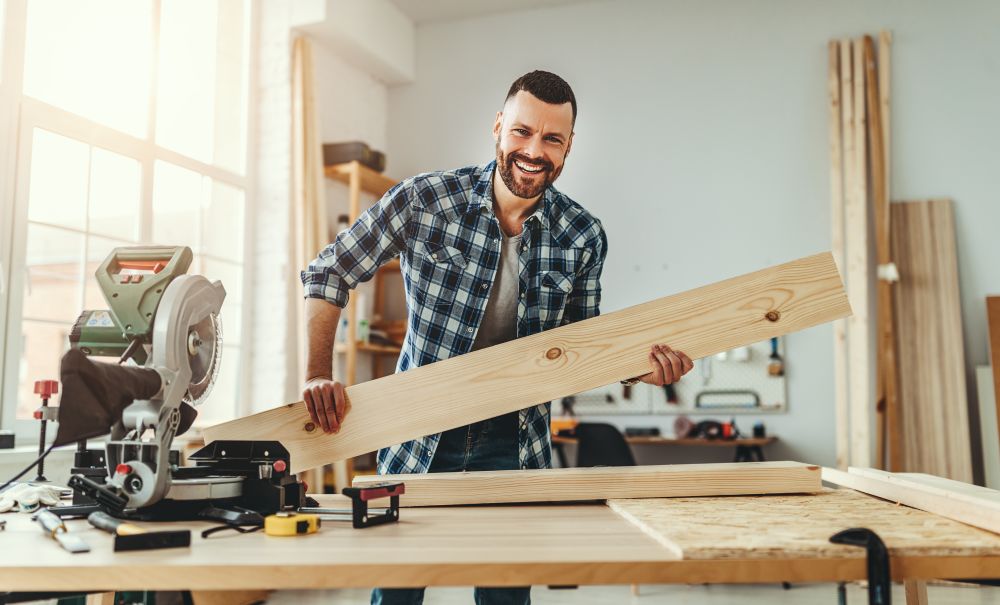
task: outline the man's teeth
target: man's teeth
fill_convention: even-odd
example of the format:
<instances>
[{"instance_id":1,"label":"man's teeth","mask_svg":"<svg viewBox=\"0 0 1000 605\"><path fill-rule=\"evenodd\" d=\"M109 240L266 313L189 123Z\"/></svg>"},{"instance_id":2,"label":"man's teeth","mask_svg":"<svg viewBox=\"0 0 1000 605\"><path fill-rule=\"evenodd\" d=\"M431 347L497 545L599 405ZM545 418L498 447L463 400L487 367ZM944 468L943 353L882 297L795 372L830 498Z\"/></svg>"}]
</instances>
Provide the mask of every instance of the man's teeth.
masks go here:
<instances>
[{"instance_id":1,"label":"man's teeth","mask_svg":"<svg viewBox=\"0 0 1000 605\"><path fill-rule=\"evenodd\" d=\"M515 160L515 164L523 171L530 173L536 173L542 171L543 167L540 166L534 167Z\"/></svg>"}]
</instances>

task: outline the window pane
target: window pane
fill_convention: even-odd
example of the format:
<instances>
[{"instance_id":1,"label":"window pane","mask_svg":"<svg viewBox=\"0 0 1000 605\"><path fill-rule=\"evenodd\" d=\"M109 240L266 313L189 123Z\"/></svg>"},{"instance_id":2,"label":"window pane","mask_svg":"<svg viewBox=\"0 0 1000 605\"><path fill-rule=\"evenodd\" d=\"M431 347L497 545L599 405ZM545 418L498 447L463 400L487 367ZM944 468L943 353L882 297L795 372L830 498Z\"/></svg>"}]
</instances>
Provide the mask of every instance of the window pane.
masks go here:
<instances>
[{"instance_id":1,"label":"window pane","mask_svg":"<svg viewBox=\"0 0 1000 605\"><path fill-rule=\"evenodd\" d=\"M198 173L163 161L157 161L154 168L153 199L153 240L157 245L188 246L196 253L200 252L199 239L199 225L202 212L202 200L207 179Z\"/></svg>"},{"instance_id":2,"label":"window pane","mask_svg":"<svg viewBox=\"0 0 1000 605\"><path fill-rule=\"evenodd\" d=\"M239 383L241 348L236 346L223 346L220 370L212 391L204 402L196 408L199 412L196 423L201 426L207 426L231 419L235 416L237 399L239 395Z\"/></svg>"},{"instance_id":3,"label":"window pane","mask_svg":"<svg viewBox=\"0 0 1000 605\"><path fill-rule=\"evenodd\" d=\"M81 271L84 237L80 234L56 228L28 223L23 314L24 319L57 321L72 323L80 315L82 280Z\"/></svg>"},{"instance_id":4,"label":"window pane","mask_svg":"<svg viewBox=\"0 0 1000 605\"><path fill-rule=\"evenodd\" d=\"M140 164L137 160L96 147L92 149L89 206L89 231L124 240L134 241L138 235L141 170Z\"/></svg>"},{"instance_id":5,"label":"window pane","mask_svg":"<svg viewBox=\"0 0 1000 605\"><path fill-rule=\"evenodd\" d=\"M139 137L146 137L152 58L152 3L148 0L103 0L99 3L58 0L31 0L27 5L24 83L25 94L97 122Z\"/></svg>"},{"instance_id":6,"label":"window pane","mask_svg":"<svg viewBox=\"0 0 1000 605\"><path fill-rule=\"evenodd\" d=\"M22 348L19 370L18 403L15 416L19 419L30 419L34 410L40 405L41 401L33 391L34 381L46 379L60 380L59 366L62 355L68 350L68 337L72 324L56 324L26 320L22 324Z\"/></svg>"},{"instance_id":7,"label":"window pane","mask_svg":"<svg viewBox=\"0 0 1000 605\"><path fill-rule=\"evenodd\" d=\"M211 197L203 215L203 233L207 234L202 243L204 253L234 261L242 261L244 257L243 245L244 223L244 191L219 182L213 181L211 185Z\"/></svg>"},{"instance_id":8,"label":"window pane","mask_svg":"<svg viewBox=\"0 0 1000 605\"><path fill-rule=\"evenodd\" d=\"M134 246L135 243L93 236L88 236L87 241L87 261L85 270L84 295L84 309L91 310L109 309L109 305L95 277L95 273L114 248L125 246Z\"/></svg>"},{"instance_id":9,"label":"window pane","mask_svg":"<svg viewBox=\"0 0 1000 605\"><path fill-rule=\"evenodd\" d=\"M89 163L89 149L87 144L37 128L33 132L28 209L28 220L84 230L86 226L86 215Z\"/></svg>"},{"instance_id":10,"label":"window pane","mask_svg":"<svg viewBox=\"0 0 1000 605\"><path fill-rule=\"evenodd\" d=\"M157 122L156 139L158 144L207 163L211 163L243 174L246 134L247 42L249 5L245 0L205 0L198 2L163 2L161 10L161 21L157 95Z\"/></svg>"}]
</instances>

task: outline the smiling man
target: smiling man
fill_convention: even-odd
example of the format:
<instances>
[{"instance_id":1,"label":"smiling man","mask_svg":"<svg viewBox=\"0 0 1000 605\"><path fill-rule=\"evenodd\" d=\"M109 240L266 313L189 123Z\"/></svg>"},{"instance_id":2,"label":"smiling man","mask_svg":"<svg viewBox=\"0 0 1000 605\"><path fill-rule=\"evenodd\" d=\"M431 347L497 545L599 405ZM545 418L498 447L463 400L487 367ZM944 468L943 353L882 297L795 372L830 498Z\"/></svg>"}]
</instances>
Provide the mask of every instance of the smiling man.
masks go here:
<instances>
[{"instance_id":1,"label":"smiling man","mask_svg":"<svg viewBox=\"0 0 1000 605\"><path fill-rule=\"evenodd\" d=\"M402 371L598 315L601 295L600 279L608 243L601 222L553 186L572 147L577 108L574 92L560 76L536 70L514 81L492 126L497 158L488 164L419 175L402 181L320 253L302 274L306 299L308 366L303 394L311 419L329 433L338 433L347 413L343 386L331 375L331 359L336 327L350 290L373 277L378 267L399 255L406 295L408 327L396 371ZM526 402L526 409L379 450L379 474L549 468L551 463L549 403ZM648 354L652 371L639 380L657 386L674 382L690 370L693 364L685 354L656 343ZM476 588L476 603L529 603L530 587L520 588ZM423 589L375 589L372 603L422 603Z\"/></svg>"}]
</instances>

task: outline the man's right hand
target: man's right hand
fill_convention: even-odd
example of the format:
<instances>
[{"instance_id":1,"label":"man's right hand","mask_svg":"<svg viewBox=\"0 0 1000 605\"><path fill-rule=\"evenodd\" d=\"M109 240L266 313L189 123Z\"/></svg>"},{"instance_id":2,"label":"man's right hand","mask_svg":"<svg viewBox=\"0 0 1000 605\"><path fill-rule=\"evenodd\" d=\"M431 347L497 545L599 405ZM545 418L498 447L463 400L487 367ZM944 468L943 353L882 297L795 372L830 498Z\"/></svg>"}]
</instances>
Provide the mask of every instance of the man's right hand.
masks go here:
<instances>
[{"instance_id":1,"label":"man's right hand","mask_svg":"<svg viewBox=\"0 0 1000 605\"><path fill-rule=\"evenodd\" d=\"M326 434L333 434L338 432L348 411L343 383L325 378L312 378L306 382L303 391L303 397L312 422L323 429Z\"/></svg>"}]
</instances>

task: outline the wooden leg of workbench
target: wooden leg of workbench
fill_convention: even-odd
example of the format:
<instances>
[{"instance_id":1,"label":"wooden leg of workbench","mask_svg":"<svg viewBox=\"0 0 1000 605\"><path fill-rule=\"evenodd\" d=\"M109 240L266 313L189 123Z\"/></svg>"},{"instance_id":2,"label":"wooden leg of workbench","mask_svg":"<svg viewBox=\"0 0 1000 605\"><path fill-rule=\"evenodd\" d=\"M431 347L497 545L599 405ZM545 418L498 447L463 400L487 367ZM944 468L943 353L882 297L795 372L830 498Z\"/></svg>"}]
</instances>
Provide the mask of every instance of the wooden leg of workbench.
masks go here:
<instances>
[{"instance_id":1,"label":"wooden leg of workbench","mask_svg":"<svg viewBox=\"0 0 1000 605\"><path fill-rule=\"evenodd\" d=\"M191 597L194 605L248 605L266 602L270 595L270 591L264 590L234 590L232 591L191 591Z\"/></svg>"},{"instance_id":2,"label":"wooden leg of workbench","mask_svg":"<svg viewBox=\"0 0 1000 605\"><path fill-rule=\"evenodd\" d=\"M928 600L927 593L926 582L921 580L907 580L904 582L906 601L906 605L928 605Z\"/></svg>"},{"instance_id":3,"label":"wooden leg of workbench","mask_svg":"<svg viewBox=\"0 0 1000 605\"><path fill-rule=\"evenodd\" d=\"M105 593L95 593L87 594L86 599L86 605L115 605L115 592L107 592Z\"/></svg>"},{"instance_id":4,"label":"wooden leg of workbench","mask_svg":"<svg viewBox=\"0 0 1000 605\"><path fill-rule=\"evenodd\" d=\"M639 586L638 584L632 584L631 587L631 592L632 596L638 597L640 595Z\"/></svg>"}]
</instances>

